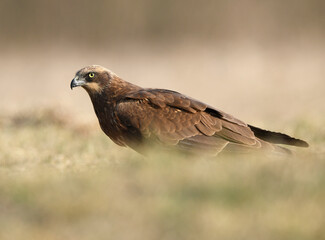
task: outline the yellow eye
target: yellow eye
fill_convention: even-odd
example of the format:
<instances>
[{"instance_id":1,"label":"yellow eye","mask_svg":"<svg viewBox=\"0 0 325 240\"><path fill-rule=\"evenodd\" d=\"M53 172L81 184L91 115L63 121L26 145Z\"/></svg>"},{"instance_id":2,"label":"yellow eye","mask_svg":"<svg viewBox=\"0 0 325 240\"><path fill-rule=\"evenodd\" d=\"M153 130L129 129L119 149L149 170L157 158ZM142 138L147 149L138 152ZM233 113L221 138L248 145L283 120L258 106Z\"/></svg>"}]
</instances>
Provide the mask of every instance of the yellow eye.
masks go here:
<instances>
[{"instance_id":1,"label":"yellow eye","mask_svg":"<svg viewBox=\"0 0 325 240\"><path fill-rule=\"evenodd\" d=\"M87 75L91 78L92 78L96 75L92 72Z\"/></svg>"}]
</instances>

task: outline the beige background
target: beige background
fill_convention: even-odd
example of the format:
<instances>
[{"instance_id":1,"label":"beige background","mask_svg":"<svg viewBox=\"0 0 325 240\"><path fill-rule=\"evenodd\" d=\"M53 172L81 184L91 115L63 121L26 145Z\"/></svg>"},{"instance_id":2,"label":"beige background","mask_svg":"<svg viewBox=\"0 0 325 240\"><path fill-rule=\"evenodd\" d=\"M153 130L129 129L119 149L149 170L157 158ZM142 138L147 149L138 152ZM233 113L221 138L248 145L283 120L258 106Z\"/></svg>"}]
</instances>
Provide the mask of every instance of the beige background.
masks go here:
<instances>
[{"instance_id":1,"label":"beige background","mask_svg":"<svg viewBox=\"0 0 325 240\"><path fill-rule=\"evenodd\" d=\"M58 1L51 3L38 0L28 1L8 1L0 0L1 47L0 68L1 75L0 82L1 110L6 113L32 109L54 107L70 113L79 121L96 121L90 101L82 89L69 90L69 83L78 69L88 64L100 64L110 69L126 80L145 87L166 88L172 89L201 100L251 123L262 125L272 123L284 126L294 119L304 119L307 115L312 119L320 119L324 117L325 89L325 54L324 1L252 1L248 0L235 2L225 1L164 1L152 0L130 1Z\"/></svg>"}]
</instances>

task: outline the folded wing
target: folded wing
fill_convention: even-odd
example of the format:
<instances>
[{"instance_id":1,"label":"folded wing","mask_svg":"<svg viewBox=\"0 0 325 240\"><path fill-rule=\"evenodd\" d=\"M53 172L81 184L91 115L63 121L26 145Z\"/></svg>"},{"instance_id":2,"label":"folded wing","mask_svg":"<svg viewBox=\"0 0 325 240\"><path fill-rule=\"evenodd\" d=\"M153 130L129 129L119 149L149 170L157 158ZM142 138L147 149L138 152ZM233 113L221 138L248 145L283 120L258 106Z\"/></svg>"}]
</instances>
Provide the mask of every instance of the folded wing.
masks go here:
<instances>
[{"instance_id":1,"label":"folded wing","mask_svg":"<svg viewBox=\"0 0 325 240\"><path fill-rule=\"evenodd\" d=\"M223 149L229 142L254 147L260 147L261 145L251 129L243 122L226 113L215 109L201 102L173 91L157 89L144 89L130 94L117 104L116 111L118 118L125 127L137 128L145 139L157 138L161 143L176 145L186 149L194 148L219 151Z\"/></svg>"}]
</instances>

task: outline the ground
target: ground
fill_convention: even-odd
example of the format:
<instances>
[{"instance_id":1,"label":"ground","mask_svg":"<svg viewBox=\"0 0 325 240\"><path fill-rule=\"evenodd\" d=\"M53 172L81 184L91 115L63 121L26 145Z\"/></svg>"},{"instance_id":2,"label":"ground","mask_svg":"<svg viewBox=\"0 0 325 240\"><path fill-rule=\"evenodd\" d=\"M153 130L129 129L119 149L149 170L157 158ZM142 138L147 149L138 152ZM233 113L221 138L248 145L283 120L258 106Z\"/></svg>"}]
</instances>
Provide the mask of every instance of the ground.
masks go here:
<instances>
[{"instance_id":1,"label":"ground","mask_svg":"<svg viewBox=\"0 0 325 240\"><path fill-rule=\"evenodd\" d=\"M0 117L0 227L0 239L131 239L321 239L325 237L325 214L324 210L325 190L324 135L310 139L312 148L297 151L293 158L275 159L258 156L225 156L221 158L210 159L167 154L162 154L146 158L130 150L114 145L99 129L97 125L89 125L77 124L64 114L49 110L43 110ZM294 125L294 134L301 134L307 129L314 132L319 127L304 121L296 121Z\"/></svg>"}]
</instances>

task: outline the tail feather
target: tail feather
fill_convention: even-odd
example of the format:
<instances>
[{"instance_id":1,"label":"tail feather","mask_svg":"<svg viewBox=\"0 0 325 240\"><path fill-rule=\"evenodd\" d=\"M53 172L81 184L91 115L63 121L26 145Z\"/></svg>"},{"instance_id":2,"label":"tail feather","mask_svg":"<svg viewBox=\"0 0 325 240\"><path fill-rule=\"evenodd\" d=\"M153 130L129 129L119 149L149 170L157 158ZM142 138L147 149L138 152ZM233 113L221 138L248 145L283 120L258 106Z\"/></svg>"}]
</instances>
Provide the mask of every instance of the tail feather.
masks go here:
<instances>
[{"instance_id":1,"label":"tail feather","mask_svg":"<svg viewBox=\"0 0 325 240\"><path fill-rule=\"evenodd\" d=\"M253 132L256 137L265 141L276 144L282 144L295 146L300 147L308 147L309 145L308 143L302 140L294 138L282 133L274 132L262 129L249 125L248 125Z\"/></svg>"}]
</instances>

